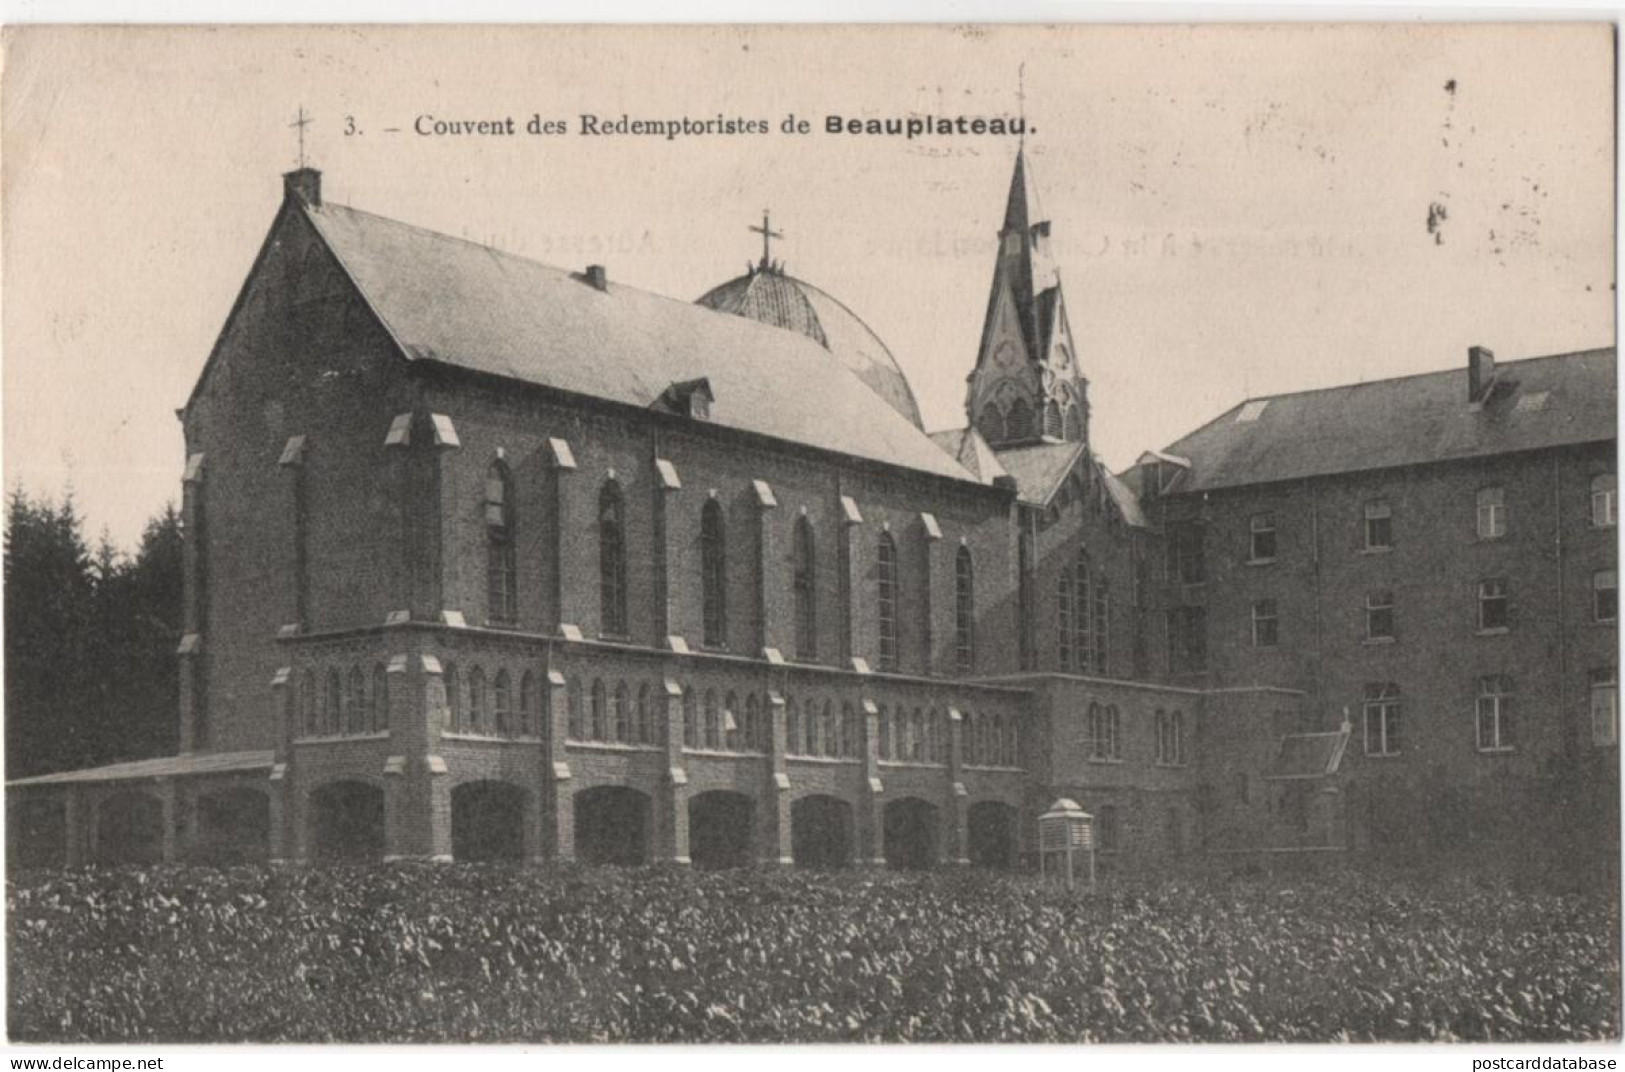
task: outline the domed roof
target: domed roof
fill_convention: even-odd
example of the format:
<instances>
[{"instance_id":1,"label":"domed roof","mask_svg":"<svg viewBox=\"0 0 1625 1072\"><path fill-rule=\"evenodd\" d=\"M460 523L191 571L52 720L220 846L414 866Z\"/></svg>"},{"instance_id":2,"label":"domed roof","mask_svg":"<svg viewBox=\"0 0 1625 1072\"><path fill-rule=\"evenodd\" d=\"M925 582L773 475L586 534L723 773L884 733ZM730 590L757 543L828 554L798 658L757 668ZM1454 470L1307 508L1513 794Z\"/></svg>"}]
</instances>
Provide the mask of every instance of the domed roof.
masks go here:
<instances>
[{"instance_id":1,"label":"domed roof","mask_svg":"<svg viewBox=\"0 0 1625 1072\"><path fill-rule=\"evenodd\" d=\"M908 382L887 347L871 329L845 305L818 288L784 273L779 267L758 267L709 291L696 301L702 306L801 333L824 346L872 390L917 427L923 427L917 403Z\"/></svg>"}]
</instances>

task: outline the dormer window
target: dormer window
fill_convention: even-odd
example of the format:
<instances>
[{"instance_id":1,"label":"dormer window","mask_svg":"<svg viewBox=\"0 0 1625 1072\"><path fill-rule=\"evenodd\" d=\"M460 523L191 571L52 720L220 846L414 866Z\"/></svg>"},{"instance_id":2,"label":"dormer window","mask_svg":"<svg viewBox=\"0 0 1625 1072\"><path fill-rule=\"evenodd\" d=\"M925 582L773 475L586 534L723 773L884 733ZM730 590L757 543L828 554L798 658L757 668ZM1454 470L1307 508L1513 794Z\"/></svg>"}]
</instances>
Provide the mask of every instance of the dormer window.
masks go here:
<instances>
[{"instance_id":1,"label":"dormer window","mask_svg":"<svg viewBox=\"0 0 1625 1072\"><path fill-rule=\"evenodd\" d=\"M670 412L699 420L709 420L715 396L707 378L673 383L661 396L660 403Z\"/></svg>"}]
</instances>

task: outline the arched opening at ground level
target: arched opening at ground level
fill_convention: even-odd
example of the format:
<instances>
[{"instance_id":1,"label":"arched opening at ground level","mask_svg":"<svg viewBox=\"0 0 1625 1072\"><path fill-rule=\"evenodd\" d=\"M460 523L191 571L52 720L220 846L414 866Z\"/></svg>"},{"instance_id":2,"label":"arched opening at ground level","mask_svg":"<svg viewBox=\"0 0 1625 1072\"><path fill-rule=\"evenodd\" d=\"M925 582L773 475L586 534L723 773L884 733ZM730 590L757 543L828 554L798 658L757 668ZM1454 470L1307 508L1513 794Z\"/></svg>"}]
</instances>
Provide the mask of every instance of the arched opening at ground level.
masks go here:
<instances>
[{"instance_id":1,"label":"arched opening at ground level","mask_svg":"<svg viewBox=\"0 0 1625 1072\"><path fill-rule=\"evenodd\" d=\"M67 862L67 838L66 803L62 798L35 793L14 793L8 794L7 807L8 838L7 859L10 866L23 868L61 866Z\"/></svg>"},{"instance_id":2,"label":"arched opening at ground level","mask_svg":"<svg viewBox=\"0 0 1625 1072\"><path fill-rule=\"evenodd\" d=\"M819 794L807 796L795 801L791 807L792 856L796 867L816 869L834 869L848 866L852 863L853 827L853 809L849 803L833 796Z\"/></svg>"},{"instance_id":3,"label":"arched opening at ground level","mask_svg":"<svg viewBox=\"0 0 1625 1072\"><path fill-rule=\"evenodd\" d=\"M148 793L129 791L115 794L103 800L97 808L96 823L95 861L104 864L149 864L161 861L163 840L163 807L158 798Z\"/></svg>"},{"instance_id":4,"label":"arched opening at ground level","mask_svg":"<svg viewBox=\"0 0 1625 1072\"><path fill-rule=\"evenodd\" d=\"M196 859L228 864L263 861L269 857L270 833L270 802L265 792L247 788L236 788L205 792L196 797L194 835L189 854Z\"/></svg>"},{"instance_id":5,"label":"arched opening at ground level","mask_svg":"<svg viewBox=\"0 0 1625 1072\"><path fill-rule=\"evenodd\" d=\"M884 854L887 865L895 869L925 869L935 866L939 859L937 808L918 798L904 798L886 804L883 815L883 832Z\"/></svg>"},{"instance_id":6,"label":"arched opening at ground level","mask_svg":"<svg viewBox=\"0 0 1625 1072\"><path fill-rule=\"evenodd\" d=\"M574 799L574 845L577 858L585 863L636 866L648 863L651 803L647 795L631 788L615 786L599 786L577 792Z\"/></svg>"},{"instance_id":7,"label":"arched opening at ground level","mask_svg":"<svg viewBox=\"0 0 1625 1072\"><path fill-rule=\"evenodd\" d=\"M383 856L385 849L385 795L382 789L361 782L341 781L322 786L311 794L312 814L311 818L313 855L319 860L333 862L377 860Z\"/></svg>"},{"instance_id":8,"label":"arched opening at ground level","mask_svg":"<svg viewBox=\"0 0 1625 1072\"><path fill-rule=\"evenodd\" d=\"M743 793L717 790L699 793L688 801L689 853L691 863L696 869L713 870L748 866L752 860L754 808L751 799Z\"/></svg>"},{"instance_id":9,"label":"arched opening at ground level","mask_svg":"<svg viewBox=\"0 0 1625 1072\"><path fill-rule=\"evenodd\" d=\"M460 784L451 793L452 821L452 850L455 860L474 862L515 862L524 860L527 793L518 786L498 781L477 781Z\"/></svg>"},{"instance_id":10,"label":"arched opening at ground level","mask_svg":"<svg viewBox=\"0 0 1625 1072\"><path fill-rule=\"evenodd\" d=\"M1000 801L982 801L971 806L967 813L967 856L971 865L983 868L1008 870L1015 866L1017 854L1017 813L1015 807Z\"/></svg>"}]
</instances>

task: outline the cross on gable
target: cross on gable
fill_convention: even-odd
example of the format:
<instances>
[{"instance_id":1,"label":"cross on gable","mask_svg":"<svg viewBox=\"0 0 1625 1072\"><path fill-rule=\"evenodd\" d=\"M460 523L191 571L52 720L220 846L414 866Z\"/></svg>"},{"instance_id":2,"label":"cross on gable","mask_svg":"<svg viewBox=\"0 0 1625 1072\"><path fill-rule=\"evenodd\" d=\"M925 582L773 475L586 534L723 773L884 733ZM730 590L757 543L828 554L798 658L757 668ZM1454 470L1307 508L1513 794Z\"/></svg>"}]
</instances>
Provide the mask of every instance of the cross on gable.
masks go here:
<instances>
[{"instance_id":1,"label":"cross on gable","mask_svg":"<svg viewBox=\"0 0 1625 1072\"><path fill-rule=\"evenodd\" d=\"M301 104L298 110L296 120L289 124L289 128L297 128L298 134L298 164L300 169L305 169L307 161L305 143L305 129L312 121L311 117L306 114Z\"/></svg>"}]
</instances>

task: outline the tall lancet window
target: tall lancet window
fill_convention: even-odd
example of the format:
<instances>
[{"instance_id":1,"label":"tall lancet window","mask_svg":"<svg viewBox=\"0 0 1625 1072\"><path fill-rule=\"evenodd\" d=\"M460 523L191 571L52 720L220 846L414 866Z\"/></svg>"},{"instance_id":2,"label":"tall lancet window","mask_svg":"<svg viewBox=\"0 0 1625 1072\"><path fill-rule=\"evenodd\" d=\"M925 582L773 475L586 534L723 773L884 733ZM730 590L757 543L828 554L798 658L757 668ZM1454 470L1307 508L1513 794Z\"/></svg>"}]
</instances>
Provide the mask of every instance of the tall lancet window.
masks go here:
<instances>
[{"instance_id":1,"label":"tall lancet window","mask_svg":"<svg viewBox=\"0 0 1625 1072\"><path fill-rule=\"evenodd\" d=\"M956 667L959 673L970 673L974 668L974 581L972 557L968 547L960 546L956 558L955 627Z\"/></svg>"},{"instance_id":2,"label":"tall lancet window","mask_svg":"<svg viewBox=\"0 0 1625 1072\"><path fill-rule=\"evenodd\" d=\"M793 554L793 582L795 625L795 649L797 658L805 661L817 658L816 613L816 558L814 536L809 518L801 516L795 526Z\"/></svg>"},{"instance_id":3,"label":"tall lancet window","mask_svg":"<svg viewBox=\"0 0 1625 1072\"><path fill-rule=\"evenodd\" d=\"M896 670L898 664L897 598L897 554L895 542L889 532L881 532L878 546L877 597L878 624L879 668L888 671Z\"/></svg>"},{"instance_id":4,"label":"tall lancet window","mask_svg":"<svg viewBox=\"0 0 1625 1072\"><path fill-rule=\"evenodd\" d=\"M601 491L599 503L599 556L601 609L600 632L605 635L622 636L627 635L626 566L624 500L617 483L607 482Z\"/></svg>"},{"instance_id":5,"label":"tall lancet window","mask_svg":"<svg viewBox=\"0 0 1625 1072\"><path fill-rule=\"evenodd\" d=\"M488 470L485 483L484 518L487 547L488 620L493 625L511 625L517 622L517 576L511 476L505 464L499 460L493 463Z\"/></svg>"},{"instance_id":6,"label":"tall lancet window","mask_svg":"<svg viewBox=\"0 0 1625 1072\"><path fill-rule=\"evenodd\" d=\"M1073 630L1072 644L1076 670L1081 673L1089 673L1098 669L1093 664L1094 653L1091 610L1093 606L1090 560L1086 550L1080 547L1074 569L1072 626Z\"/></svg>"},{"instance_id":7,"label":"tall lancet window","mask_svg":"<svg viewBox=\"0 0 1625 1072\"><path fill-rule=\"evenodd\" d=\"M703 620L703 640L705 647L724 648L727 643L726 600L726 540L724 518L720 504L715 499L707 501L702 509L700 538L701 556Z\"/></svg>"}]
</instances>

